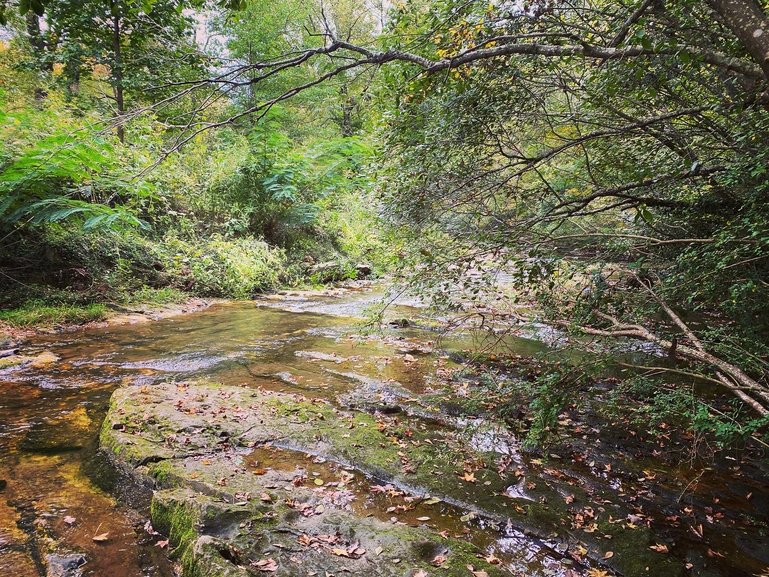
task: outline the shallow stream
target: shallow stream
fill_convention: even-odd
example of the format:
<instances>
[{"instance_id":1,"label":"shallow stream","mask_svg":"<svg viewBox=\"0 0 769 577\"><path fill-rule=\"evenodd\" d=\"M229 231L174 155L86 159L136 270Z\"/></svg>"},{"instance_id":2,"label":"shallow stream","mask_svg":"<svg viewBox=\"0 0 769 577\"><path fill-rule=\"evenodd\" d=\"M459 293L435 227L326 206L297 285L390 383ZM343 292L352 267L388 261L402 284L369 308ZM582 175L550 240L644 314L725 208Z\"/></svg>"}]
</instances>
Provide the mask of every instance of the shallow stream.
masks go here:
<instances>
[{"instance_id":1,"label":"shallow stream","mask_svg":"<svg viewBox=\"0 0 769 577\"><path fill-rule=\"evenodd\" d=\"M396 304L387 312L393 323L383 336L363 337L358 334L364 312L382 296L368 288L337 295L288 295L256 301L216 305L204 311L147 323L36 337L24 345L24 354L53 353L55 362L0 369L0 574L26 577L51 575L56 562L84 564L76 571L85 576L131 577L172 575L173 569L156 537L145 531L143 514L121 505L99 486L109 486L110 474L96 456L98 432L112 391L121 385L150 386L159 382L199 379L300 394L341 403L355 394L383 399L389 394L417 396L437 388L444 375L458 366L451 354L478 344L472 334L458 334L443 338L419 325L424 311L413 303ZM555 542L536 540L509 528L488 525L464 511L444 504L437 508L409 508L408 496L320 459L288 451L261 449L252 456L255 467L295 470L328 479L349 475L347 483L355 512L405 523L429 522L436 530L468 538L507 567L511 575L558 576L587 574L592 565L578 563ZM663 538L687 541L687 550L680 552L682 566L709 567L714 571L691 574L734 576L758 574L769 564L766 527L746 526L723 507L760 519L769 510L769 487L738 475L721 484L713 472L703 471L694 486L688 487L686 474L640 462L630 474L658 476L660 487L653 492L660 498L688 488L697 503L709 503L710 515L673 528ZM516 439L479 427L471 441L482 451L494 451L525 467L530 486L538 473L556 482L562 477L518 451ZM624 495L631 492L638 478L611 478L605 464L565 464L564 483L590 477L589 485ZM489 490L482 484L468 485L468 501L482 502L486 498L538 499L523 483L508 486L508 495L480 495ZM536 339L509 337L500 346L525 357L550 350ZM650 510L651 500L638 522L654 517L673 518L669 509ZM710 529L714 518L736 519L729 527ZM670 510L686 506L687 499L671 504ZM425 427L437 426L433 419L425 419Z\"/></svg>"}]
</instances>

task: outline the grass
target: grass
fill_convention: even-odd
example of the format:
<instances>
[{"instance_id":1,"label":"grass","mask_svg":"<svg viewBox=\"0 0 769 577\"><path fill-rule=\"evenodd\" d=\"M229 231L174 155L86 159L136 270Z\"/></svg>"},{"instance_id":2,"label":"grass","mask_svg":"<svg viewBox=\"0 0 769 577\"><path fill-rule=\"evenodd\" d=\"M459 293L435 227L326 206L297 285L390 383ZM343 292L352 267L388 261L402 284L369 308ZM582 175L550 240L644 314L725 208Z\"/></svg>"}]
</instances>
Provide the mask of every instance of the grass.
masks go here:
<instances>
[{"instance_id":1,"label":"grass","mask_svg":"<svg viewBox=\"0 0 769 577\"><path fill-rule=\"evenodd\" d=\"M131 293L125 300L125 304L145 304L156 305L175 304L184 302L189 298L188 294L172 288L165 288L155 289L148 287L144 287Z\"/></svg>"},{"instance_id":2,"label":"grass","mask_svg":"<svg viewBox=\"0 0 769 577\"><path fill-rule=\"evenodd\" d=\"M0 321L14 327L47 326L62 324L80 324L104 319L107 315L107 307L102 304L74 305L49 305L41 303L30 302L21 307L8 310L0 311Z\"/></svg>"},{"instance_id":3,"label":"grass","mask_svg":"<svg viewBox=\"0 0 769 577\"><path fill-rule=\"evenodd\" d=\"M99 303L84 304L60 302L61 295L56 294L55 298L47 298L30 300L19 306L5 310L0 310L0 322L15 328L44 327L66 324L82 324L107 318L109 310L107 305ZM188 297L185 293L171 288L152 289L146 286L127 295L118 301L128 305L163 305L180 303L186 301ZM0 332L0 342L3 336Z\"/></svg>"},{"instance_id":4,"label":"grass","mask_svg":"<svg viewBox=\"0 0 769 577\"><path fill-rule=\"evenodd\" d=\"M0 310L0 323L15 328L44 327L67 324L82 324L92 321L104 320L108 316L109 310L106 304L96 303L61 302L66 298L71 298L75 296L63 292L29 300L18 306L4 310ZM186 301L188 297L185 293L171 288L154 289L147 287L143 287L117 300L127 305L163 305L180 303ZM3 336L0 332L0 342Z\"/></svg>"}]
</instances>

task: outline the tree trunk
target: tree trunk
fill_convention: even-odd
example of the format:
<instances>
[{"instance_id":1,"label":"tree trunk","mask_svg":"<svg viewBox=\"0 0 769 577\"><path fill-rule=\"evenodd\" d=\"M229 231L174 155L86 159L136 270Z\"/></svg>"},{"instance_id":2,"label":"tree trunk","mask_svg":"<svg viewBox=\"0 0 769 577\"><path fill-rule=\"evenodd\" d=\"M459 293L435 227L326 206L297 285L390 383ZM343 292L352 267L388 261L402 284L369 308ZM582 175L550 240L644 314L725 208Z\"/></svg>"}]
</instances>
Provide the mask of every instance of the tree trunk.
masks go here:
<instances>
[{"instance_id":1,"label":"tree trunk","mask_svg":"<svg viewBox=\"0 0 769 577\"><path fill-rule=\"evenodd\" d=\"M113 26L113 61L112 65L113 87L114 96L116 104L118 118L117 121L117 135L120 142L124 143L125 138L122 120L125 111L123 77L123 70L121 40L121 15L120 4L118 0L112 0L111 7Z\"/></svg>"},{"instance_id":2,"label":"tree trunk","mask_svg":"<svg viewBox=\"0 0 769 577\"><path fill-rule=\"evenodd\" d=\"M758 63L767 79L769 79L769 21L761 7L753 0L708 0L709 5L719 14L725 24L738 38L756 63Z\"/></svg>"},{"instance_id":3,"label":"tree trunk","mask_svg":"<svg viewBox=\"0 0 769 577\"><path fill-rule=\"evenodd\" d=\"M29 42L36 57L41 60L45 54L46 44L45 38L43 37L40 25L40 18L31 11L26 14L26 29ZM52 65L46 64L42 66L44 70L50 70Z\"/></svg>"}]
</instances>

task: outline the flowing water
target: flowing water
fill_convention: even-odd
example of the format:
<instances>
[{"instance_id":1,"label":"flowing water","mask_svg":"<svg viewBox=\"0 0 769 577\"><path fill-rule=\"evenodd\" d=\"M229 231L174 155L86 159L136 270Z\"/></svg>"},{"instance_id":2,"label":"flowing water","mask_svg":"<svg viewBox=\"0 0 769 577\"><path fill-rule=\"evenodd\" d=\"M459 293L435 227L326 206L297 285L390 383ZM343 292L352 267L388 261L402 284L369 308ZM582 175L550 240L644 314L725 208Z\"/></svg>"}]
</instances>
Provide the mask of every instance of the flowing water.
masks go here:
<instances>
[{"instance_id":1,"label":"flowing water","mask_svg":"<svg viewBox=\"0 0 769 577\"><path fill-rule=\"evenodd\" d=\"M436 341L436 333L399 323L382 337L366 338L356 334L365 310L382 296L371 290L352 290L341 296L294 296L212 306L204 311L148 323L37 337L24 346L25 355L49 351L60 359L47 365L0 369L0 569L0 574L21 577L45 575L57 561L84 565L79 570L86 576L132 577L172 575L173 569L156 539L144 530L142 514L126 508L100 487L108 487L110 474L96 456L97 435L111 392L118 386L204 378L221 383L296 393L338 402L340 396L381 383L393 383L393 389L416 395L430 390L443 373L457 366L448 352L467 349L478 343L472 334L459 334ZM575 570L554 544L535 541L519 533L470 521L463 511L445 507L438 513L402 507L401 523L428 516L436 530L459 534L463 532L481 548L503 560L513 574L572 575ZM388 519L408 497L394 490L371 490L375 481L357 476L350 497L356 511ZM339 467L299 454L281 455L268 451L250 457L261 466L286 467L328 477L340 474ZM527 357L550 349L537 339L509 337L499 345ZM511 452L516 441L481 431L473 441L480 450ZM762 510L769 498L769 489L746 480L736 493L751 491L752 506ZM389 309L390 318L424 319L417 303L400 303ZM703 476L704 497L724 493L723 487L707 487L708 475ZM509 497L526 499L526 487L511 486ZM761 555L741 566L760 571ZM109 538L97 542L92 537L107 533Z\"/></svg>"}]
</instances>

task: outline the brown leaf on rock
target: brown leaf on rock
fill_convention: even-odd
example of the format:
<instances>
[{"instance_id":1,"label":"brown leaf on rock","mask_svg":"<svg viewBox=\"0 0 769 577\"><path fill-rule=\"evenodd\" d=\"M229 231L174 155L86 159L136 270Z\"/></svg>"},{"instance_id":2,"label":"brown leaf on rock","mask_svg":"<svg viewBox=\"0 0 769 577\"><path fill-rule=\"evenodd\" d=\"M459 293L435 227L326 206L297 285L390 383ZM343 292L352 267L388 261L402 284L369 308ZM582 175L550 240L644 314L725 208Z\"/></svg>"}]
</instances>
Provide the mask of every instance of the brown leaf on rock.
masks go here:
<instances>
[{"instance_id":1,"label":"brown leaf on rock","mask_svg":"<svg viewBox=\"0 0 769 577\"><path fill-rule=\"evenodd\" d=\"M432 560L431 563L436 566L440 566L444 564L445 563L447 559L446 555L441 554L437 554Z\"/></svg>"},{"instance_id":2,"label":"brown leaf on rock","mask_svg":"<svg viewBox=\"0 0 769 577\"><path fill-rule=\"evenodd\" d=\"M273 572L277 571L278 567L277 562L273 559L265 559L267 558L252 562L251 565L257 569L264 572Z\"/></svg>"},{"instance_id":3,"label":"brown leaf on rock","mask_svg":"<svg viewBox=\"0 0 769 577\"><path fill-rule=\"evenodd\" d=\"M474 577L489 577L487 572L486 571L481 569L477 570L475 569L473 565L467 565L467 568L471 573Z\"/></svg>"}]
</instances>

